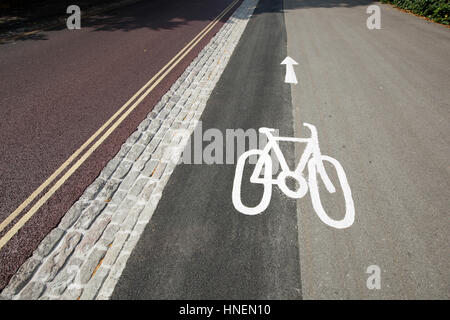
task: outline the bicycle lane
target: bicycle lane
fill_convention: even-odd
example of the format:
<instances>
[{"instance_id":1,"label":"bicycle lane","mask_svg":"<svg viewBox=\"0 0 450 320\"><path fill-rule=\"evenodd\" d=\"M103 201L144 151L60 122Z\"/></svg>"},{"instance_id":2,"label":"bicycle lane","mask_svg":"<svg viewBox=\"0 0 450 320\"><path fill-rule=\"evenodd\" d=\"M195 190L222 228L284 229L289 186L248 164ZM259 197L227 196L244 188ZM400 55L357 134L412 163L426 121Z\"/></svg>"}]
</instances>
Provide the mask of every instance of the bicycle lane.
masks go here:
<instances>
[{"instance_id":1,"label":"bicycle lane","mask_svg":"<svg viewBox=\"0 0 450 320\"><path fill-rule=\"evenodd\" d=\"M237 212L232 203L232 188L236 164L181 164L176 167L165 189L157 208L128 261L111 299L301 299L296 206L295 200L288 198L277 189L273 188L271 204L261 215L247 216ZM226 68L209 99L201 119L203 132L210 128L219 129L224 137L226 129L257 129L264 126L279 129L279 135L293 136L293 125L290 89L284 82L284 70L279 64L286 56L286 32L281 1L260 0ZM262 196L262 188L248 183L251 170L245 170L241 195L245 203L256 205ZM289 164L293 162L294 156L294 145L282 144L281 148ZM203 143L203 149L209 143Z\"/></svg>"}]
</instances>

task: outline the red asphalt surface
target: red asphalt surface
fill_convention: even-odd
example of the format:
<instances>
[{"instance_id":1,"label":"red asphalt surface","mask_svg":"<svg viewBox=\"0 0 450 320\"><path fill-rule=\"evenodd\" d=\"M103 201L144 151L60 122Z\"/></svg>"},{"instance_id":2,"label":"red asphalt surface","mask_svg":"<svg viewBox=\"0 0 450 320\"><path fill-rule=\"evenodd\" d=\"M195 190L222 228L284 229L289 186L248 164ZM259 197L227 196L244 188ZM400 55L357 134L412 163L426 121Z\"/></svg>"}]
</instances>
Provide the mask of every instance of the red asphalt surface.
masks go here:
<instances>
[{"instance_id":1,"label":"red asphalt surface","mask_svg":"<svg viewBox=\"0 0 450 320\"><path fill-rule=\"evenodd\" d=\"M0 45L0 223L12 212L117 111L131 97L210 22L230 4L233 0L144 0L136 4L107 12L93 19L81 20L82 30L70 30L64 29L42 32L28 39ZM164 79L87 160L0 251L0 290L5 287L11 277L36 248L42 239L56 226L65 213L95 179L109 160L119 151L121 146L162 96L220 28L239 3L238 3ZM0 238L14 225L49 188L48 188L1 233Z\"/></svg>"}]
</instances>

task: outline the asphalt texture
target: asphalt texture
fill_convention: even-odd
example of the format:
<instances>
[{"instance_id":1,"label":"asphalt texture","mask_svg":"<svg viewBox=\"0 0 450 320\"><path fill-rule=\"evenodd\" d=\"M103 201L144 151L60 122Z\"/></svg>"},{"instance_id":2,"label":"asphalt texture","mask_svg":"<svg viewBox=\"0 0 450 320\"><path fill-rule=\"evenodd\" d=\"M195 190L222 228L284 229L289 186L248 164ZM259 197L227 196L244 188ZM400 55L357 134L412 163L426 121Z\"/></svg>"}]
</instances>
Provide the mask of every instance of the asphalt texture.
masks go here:
<instances>
[{"instance_id":1,"label":"asphalt texture","mask_svg":"<svg viewBox=\"0 0 450 320\"><path fill-rule=\"evenodd\" d=\"M111 299L297 299L301 298L296 208L295 201L274 190L270 206L262 215L246 216L235 210L231 197L235 165L186 165L177 166L164 190L163 195L153 216L128 261ZM289 85L284 84L284 70L279 65L286 55L286 33L281 1L260 0L225 70L211 95L201 119L203 130L216 127L225 135L225 129L257 129L264 126L280 129L280 135L293 136L293 119ZM257 203L262 195L262 189L249 183L243 186L242 195L247 205ZM294 146L287 145L281 147L288 161L294 161ZM252 165L244 175L244 181L248 180Z\"/></svg>"},{"instance_id":2,"label":"asphalt texture","mask_svg":"<svg viewBox=\"0 0 450 320\"><path fill-rule=\"evenodd\" d=\"M295 118L296 136L308 136L310 132L301 126L304 121L317 126L321 152L338 160L344 168L352 191L356 212L356 220L350 228L342 230L330 228L320 221L312 208L309 194L298 201L301 274L304 299L450 299L450 256L449 252L450 234L449 226L450 152L450 29L403 12L388 5L377 3L381 9L381 30L366 29L367 7L373 2L349 0L335 1L285 0L288 54L299 63L295 68L299 84L291 86ZM323 185L319 185L323 204L333 218L343 217L343 198L340 190L334 195L327 194ZM365 284L369 276L366 271L370 265L377 265L381 270L381 289L369 290ZM338 187L335 174L331 167L325 167Z\"/></svg>"},{"instance_id":3,"label":"asphalt texture","mask_svg":"<svg viewBox=\"0 0 450 320\"><path fill-rule=\"evenodd\" d=\"M81 30L68 30L61 26L11 43L0 44L0 142L0 222L10 214L156 73L210 22L232 2L231 0L196 0L187 2L179 0L163 1L155 0L142 2L103 13L98 16L81 19ZM98 175L107 162L119 151L120 147L166 91L220 28L233 10L231 10L163 80L110 136L0 251L0 289L6 285L8 280L50 230L56 227L63 215ZM20 214L0 235L4 235L21 216Z\"/></svg>"}]
</instances>

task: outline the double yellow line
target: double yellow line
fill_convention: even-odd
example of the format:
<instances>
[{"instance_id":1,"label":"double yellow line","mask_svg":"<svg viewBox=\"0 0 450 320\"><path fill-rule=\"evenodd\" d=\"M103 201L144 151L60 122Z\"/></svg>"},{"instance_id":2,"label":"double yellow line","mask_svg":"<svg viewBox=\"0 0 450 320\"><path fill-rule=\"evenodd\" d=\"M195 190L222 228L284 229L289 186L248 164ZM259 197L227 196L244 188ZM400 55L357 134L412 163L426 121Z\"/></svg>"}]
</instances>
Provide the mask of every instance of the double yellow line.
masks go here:
<instances>
[{"instance_id":1,"label":"double yellow line","mask_svg":"<svg viewBox=\"0 0 450 320\"><path fill-rule=\"evenodd\" d=\"M183 48L138 91L110 118L76 151L42 184L0 224L0 233L28 206L67 168L69 167L76 158L82 155L50 189L16 222L0 240L0 249L8 243L9 241L41 207L65 182L106 139L127 117L139 104L166 76L206 35L220 20L226 14L230 11L239 0L235 0L226 8L212 21L202 30ZM94 140L95 142L88 150L84 151ZM108 130L104 132L107 127L110 126ZM134 104L130 105L134 100Z\"/></svg>"}]
</instances>

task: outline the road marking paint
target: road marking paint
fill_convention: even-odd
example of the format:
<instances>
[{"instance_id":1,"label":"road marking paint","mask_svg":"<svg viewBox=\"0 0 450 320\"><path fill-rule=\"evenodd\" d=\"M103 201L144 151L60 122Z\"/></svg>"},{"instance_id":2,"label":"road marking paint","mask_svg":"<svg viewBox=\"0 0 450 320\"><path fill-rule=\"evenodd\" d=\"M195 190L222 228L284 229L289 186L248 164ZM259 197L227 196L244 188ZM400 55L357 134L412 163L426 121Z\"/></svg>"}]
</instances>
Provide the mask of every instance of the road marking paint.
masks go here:
<instances>
[{"instance_id":1,"label":"road marking paint","mask_svg":"<svg viewBox=\"0 0 450 320\"><path fill-rule=\"evenodd\" d=\"M84 162L98 147L137 106L165 77L199 42L219 21L239 0L235 0L226 8L180 51L153 77L131 98L92 136L70 157L40 186L13 212L0 224L0 232L6 228L20 213L26 207L76 158L77 158L86 147L93 142L98 135L106 129L117 116L121 114L134 99L140 94L154 81L153 85L143 94L140 97L97 141L56 183L44 196L40 198L37 202L0 240L0 249L13 237L34 214ZM157 79L156 79L169 65L169 68ZM176 61L170 66L170 65L175 59Z\"/></svg>"},{"instance_id":2,"label":"road marking paint","mask_svg":"<svg viewBox=\"0 0 450 320\"><path fill-rule=\"evenodd\" d=\"M236 210L247 215L256 215L262 213L269 206L272 195L272 185L277 185L284 194L290 198L298 199L303 197L309 189L311 199L314 210L322 222L331 227L338 229L348 228L354 223L355 215L354 202L345 172L341 164L334 158L321 154L316 126L307 123L303 123L311 132L311 138L276 137L272 133L274 129L260 127L259 131L267 136L268 142L263 150L252 149L242 154L239 158L236 166L232 192L232 201ZM325 170L324 161L328 162L333 165L338 177L344 198L346 210L344 218L337 220L330 217L324 209L321 202L317 180L317 173L320 176L328 192L335 194L336 190ZM244 168L247 158L255 155L260 155L250 179L251 184L262 184L264 188L263 195L259 204L254 207L245 206L242 201L241 194L241 188ZM295 170L291 171L279 146L279 142L288 142L307 143ZM273 180L271 150L275 155L282 169L277 178ZM288 177L295 179L299 186L297 190L293 190L285 183ZM304 178L303 171L308 167L308 181Z\"/></svg>"},{"instance_id":3,"label":"road marking paint","mask_svg":"<svg viewBox=\"0 0 450 320\"><path fill-rule=\"evenodd\" d=\"M298 63L294 60L288 56L281 62L281 65L286 65L285 83L291 83L296 84L298 83L297 80L293 66L294 65L298 65Z\"/></svg>"}]
</instances>

